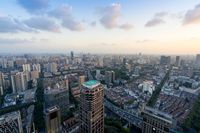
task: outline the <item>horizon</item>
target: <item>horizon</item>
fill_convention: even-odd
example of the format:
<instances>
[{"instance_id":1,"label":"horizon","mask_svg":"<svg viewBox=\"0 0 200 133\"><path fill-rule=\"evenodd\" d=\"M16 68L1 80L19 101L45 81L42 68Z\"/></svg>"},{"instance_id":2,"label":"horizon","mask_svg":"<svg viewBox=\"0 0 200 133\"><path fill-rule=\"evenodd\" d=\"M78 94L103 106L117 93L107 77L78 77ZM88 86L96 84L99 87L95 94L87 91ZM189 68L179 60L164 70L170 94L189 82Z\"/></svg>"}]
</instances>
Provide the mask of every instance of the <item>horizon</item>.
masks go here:
<instances>
[{"instance_id":1,"label":"horizon","mask_svg":"<svg viewBox=\"0 0 200 133\"><path fill-rule=\"evenodd\" d=\"M40 52L42 53L38 52L34 52L30 53L32 52L27 53L23 52L25 53L21 52L15 53L8 53L8 52L6 53L0 52L0 56L8 55L15 56L30 55L65 55L70 56L70 52L74 52L74 55L87 55L85 54L94 55L100 55L98 56L107 55L111 55L115 56L113 55L126 56L136 56L141 54L143 56L169 56L173 57L178 56L188 56L197 57L195 56L199 55L199 53L195 54L153 54L137 53L126 53L128 54L124 53L97 53L81 52L71 51L67 51L65 52Z\"/></svg>"}]
</instances>

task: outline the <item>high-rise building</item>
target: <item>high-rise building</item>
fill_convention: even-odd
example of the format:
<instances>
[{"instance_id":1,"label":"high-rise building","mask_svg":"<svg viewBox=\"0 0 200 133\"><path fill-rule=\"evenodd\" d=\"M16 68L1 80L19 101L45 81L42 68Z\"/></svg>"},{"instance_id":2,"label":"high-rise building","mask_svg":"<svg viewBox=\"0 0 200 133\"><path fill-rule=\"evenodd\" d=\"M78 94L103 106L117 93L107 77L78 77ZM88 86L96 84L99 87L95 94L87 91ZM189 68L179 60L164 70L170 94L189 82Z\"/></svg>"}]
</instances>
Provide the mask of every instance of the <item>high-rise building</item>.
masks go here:
<instances>
[{"instance_id":1,"label":"high-rise building","mask_svg":"<svg viewBox=\"0 0 200 133\"><path fill-rule=\"evenodd\" d=\"M145 107L144 111L142 112L143 122L142 133L169 133L170 129L172 129L176 126L176 122L171 115L165 113L155 109L149 107Z\"/></svg>"},{"instance_id":2,"label":"high-rise building","mask_svg":"<svg viewBox=\"0 0 200 133\"><path fill-rule=\"evenodd\" d=\"M41 68L40 64L33 64L32 67L33 72L34 71L38 71L40 73L41 72Z\"/></svg>"},{"instance_id":3,"label":"high-rise building","mask_svg":"<svg viewBox=\"0 0 200 133\"><path fill-rule=\"evenodd\" d=\"M30 64L24 64L22 65L23 71L27 71L30 72L31 70Z\"/></svg>"},{"instance_id":4,"label":"high-rise building","mask_svg":"<svg viewBox=\"0 0 200 133\"><path fill-rule=\"evenodd\" d=\"M99 82L95 80L91 80L82 84L81 92L80 105L80 118L82 123L81 128L81 133L104 133L104 107L103 103L104 91L103 85Z\"/></svg>"},{"instance_id":5,"label":"high-rise building","mask_svg":"<svg viewBox=\"0 0 200 133\"><path fill-rule=\"evenodd\" d=\"M5 84L4 76L2 72L0 72L0 95L3 95L4 94Z\"/></svg>"},{"instance_id":6,"label":"high-rise building","mask_svg":"<svg viewBox=\"0 0 200 133\"><path fill-rule=\"evenodd\" d=\"M47 87L49 88L45 89L44 93L45 107L47 108L53 106L58 105L60 109L61 115L63 115L68 111L69 103L69 92L68 87L62 88L64 87L60 87L58 84L57 88L53 88Z\"/></svg>"},{"instance_id":7,"label":"high-rise building","mask_svg":"<svg viewBox=\"0 0 200 133\"><path fill-rule=\"evenodd\" d=\"M31 80L36 79L40 78L39 77L39 72L37 71L31 71L30 74L30 78Z\"/></svg>"},{"instance_id":8,"label":"high-rise building","mask_svg":"<svg viewBox=\"0 0 200 133\"><path fill-rule=\"evenodd\" d=\"M0 117L0 132L3 133L23 133L22 123L21 116L19 111L15 111L15 112L8 113L1 116Z\"/></svg>"},{"instance_id":9,"label":"high-rise building","mask_svg":"<svg viewBox=\"0 0 200 133\"><path fill-rule=\"evenodd\" d=\"M106 71L105 74L105 82L108 86L109 85L112 83L114 83L115 79L115 72L113 71Z\"/></svg>"},{"instance_id":10,"label":"high-rise building","mask_svg":"<svg viewBox=\"0 0 200 133\"><path fill-rule=\"evenodd\" d=\"M196 57L196 64L199 68L200 66L200 54L197 54Z\"/></svg>"},{"instance_id":11,"label":"high-rise building","mask_svg":"<svg viewBox=\"0 0 200 133\"><path fill-rule=\"evenodd\" d=\"M160 61L160 65L170 65L171 61L171 57L169 56L161 56Z\"/></svg>"},{"instance_id":12,"label":"high-rise building","mask_svg":"<svg viewBox=\"0 0 200 133\"><path fill-rule=\"evenodd\" d=\"M81 76L79 76L79 88L81 88L81 86L85 81L85 76L83 75Z\"/></svg>"},{"instance_id":13,"label":"high-rise building","mask_svg":"<svg viewBox=\"0 0 200 133\"><path fill-rule=\"evenodd\" d=\"M74 53L75 52L71 51L71 61L73 61L74 57Z\"/></svg>"},{"instance_id":14,"label":"high-rise building","mask_svg":"<svg viewBox=\"0 0 200 133\"><path fill-rule=\"evenodd\" d=\"M16 67L20 67L24 64L26 64L27 60L23 58L21 58L16 60L15 61L15 65Z\"/></svg>"},{"instance_id":15,"label":"high-rise building","mask_svg":"<svg viewBox=\"0 0 200 133\"><path fill-rule=\"evenodd\" d=\"M180 64L180 56L176 56L175 65L175 66L179 66Z\"/></svg>"},{"instance_id":16,"label":"high-rise building","mask_svg":"<svg viewBox=\"0 0 200 133\"><path fill-rule=\"evenodd\" d=\"M57 63L53 62L54 63L50 63L49 66L49 71L53 73L56 73L58 71L57 67Z\"/></svg>"},{"instance_id":17,"label":"high-rise building","mask_svg":"<svg viewBox=\"0 0 200 133\"><path fill-rule=\"evenodd\" d=\"M45 108L44 114L46 129L46 133L60 133L61 131L61 119L59 106L53 106L51 107L50 107L46 109Z\"/></svg>"},{"instance_id":18,"label":"high-rise building","mask_svg":"<svg viewBox=\"0 0 200 133\"><path fill-rule=\"evenodd\" d=\"M11 81L13 93L14 93L26 90L28 87L28 81L30 80L29 73L30 72L17 72L19 73L13 74L11 76Z\"/></svg>"}]
</instances>

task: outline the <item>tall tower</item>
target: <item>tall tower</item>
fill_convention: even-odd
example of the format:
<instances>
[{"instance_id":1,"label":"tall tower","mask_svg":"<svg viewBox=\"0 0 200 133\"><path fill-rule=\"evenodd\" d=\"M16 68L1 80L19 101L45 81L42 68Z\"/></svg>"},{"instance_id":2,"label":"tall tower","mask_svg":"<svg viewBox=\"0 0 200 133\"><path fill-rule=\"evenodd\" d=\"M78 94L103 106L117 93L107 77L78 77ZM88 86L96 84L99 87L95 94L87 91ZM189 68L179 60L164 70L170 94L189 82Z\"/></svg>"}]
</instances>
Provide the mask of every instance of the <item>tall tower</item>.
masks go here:
<instances>
[{"instance_id":1,"label":"tall tower","mask_svg":"<svg viewBox=\"0 0 200 133\"><path fill-rule=\"evenodd\" d=\"M5 85L4 76L2 72L0 70L0 95L3 95L4 93Z\"/></svg>"},{"instance_id":2,"label":"tall tower","mask_svg":"<svg viewBox=\"0 0 200 133\"><path fill-rule=\"evenodd\" d=\"M22 123L21 116L19 111L14 111L16 112L11 112L0 116L0 132L3 133L23 133Z\"/></svg>"},{"instance_id":3,"label":"tall tower","mask_svg":"<svg viewBox=\"0 0 200 133\"><path fill-rule=\"evenodd\" d=\"M74 57L74 52L72 50L70 54L71 54L71 61L73 61Z\"/></svg>"},{"instance_id":4,"label":"tall tower","mask_svg":"<svg viewBox=\"0 0 200 133\"><path fill-rule=\"evenodd\" d=\"M196 57L196 64L199 68L200 66L200 54L197 54Z\"/></svg>"},{"instance_id":5,"label":"tall tower","mask_svg":"<svg viewBox=\"0 0 200 133\"><path fill-rule=\"evenodd\" d=\"M83 75L81 76L79 76L79 88L81 88L81 86L85 81L85 76Z\"/></svg>"},{"instance_id":6,"label":"tall tower","mask_svg":"<svg viewBox=\"0 0 200 133\"><path fill-rule=\"evenodd\" d=\"M25 72L17 72L19 73L12 74L11 77L11 81L13 93L20 92L26 90L28 86L29 77L29 73Z\"/></svg>"},{"instance_id":7,"label":"tall tower","mask_svg":"<svg viewBox=\"0 0 200 133\"><path fill-rule=\"evenodd\" d=\"M80 118L82 122L81 129L81 133L104 133L104 111L103 98L104 94L103 85L99 82L95 80L91 80L82 84L81 93L81 97L80 114Z\"/></svg>"},{"instance_id":8,"label":"tall tower","mask_svg":"<svg viewBox=\"0 0 200 133\"><path fill-rule=\"evenodd\" d=\"M175 66L179 66L180 64L180 56L176 56L175 65Z\"/></svg>"},{"instance_id":9,"label":"tall tower","mask_svg":"<svg viewBox=\"0 0 200 133\"><path fill-rule=\"evenodd\" d=\"M23 71L27 71L30 72L31 70L30 64L24 64L22 65Z\"/></svg>"},{"instance_id":10,"label":"tall tower","mask_svg":"<svg viewBox=\"0 0 200 133\"><path fill-rule=\"evenodd\" d=\"M105 74L105 81L108 86L112 83L114 83L115 79L115 72L113 71L106 71Z\"/></svg>"},{"instance_id":11,"label":"tall tower","mask_svg":"<svg viewBox=\"0 0 200 133\"><path fill-rule=\"evenodd\" d=\"M60 114L60 110L58 106L52 106L54 107L47 108L44 112L45 121L46 129L46 133L60 133L61 131L61 121Z\"/></svg>"}]
</instances>

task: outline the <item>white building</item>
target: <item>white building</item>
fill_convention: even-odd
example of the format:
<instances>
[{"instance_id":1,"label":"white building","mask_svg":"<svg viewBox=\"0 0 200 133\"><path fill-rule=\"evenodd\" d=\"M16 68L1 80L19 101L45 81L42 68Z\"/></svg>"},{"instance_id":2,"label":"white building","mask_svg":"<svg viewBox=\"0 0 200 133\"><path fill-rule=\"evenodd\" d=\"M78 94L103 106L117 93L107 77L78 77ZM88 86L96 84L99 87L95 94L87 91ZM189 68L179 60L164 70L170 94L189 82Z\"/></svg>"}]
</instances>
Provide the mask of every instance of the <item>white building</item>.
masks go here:
<instances>
[{"instance_id":1,"label":"white building","mask_svg":"<svg viewBox=\"0 0 200 133\"><path fill-rule=\"evenodd\" d=\"M30 64L24 64L22 65L23 71L27 71L30 72L31 70Z\"/></svg>"},{"instance_id":2,"label":"white building","mask_svg":"<svg viewBox=\"0 0 200 133\"><path fill-rule=\"evenodd\" d=\"M144 81L142 85L143 87L143 92L147 91L148 92L151 94L153 94L154 89L155 91L155 85L154 87L153 81Z\"/></svg>"}]
</instances>

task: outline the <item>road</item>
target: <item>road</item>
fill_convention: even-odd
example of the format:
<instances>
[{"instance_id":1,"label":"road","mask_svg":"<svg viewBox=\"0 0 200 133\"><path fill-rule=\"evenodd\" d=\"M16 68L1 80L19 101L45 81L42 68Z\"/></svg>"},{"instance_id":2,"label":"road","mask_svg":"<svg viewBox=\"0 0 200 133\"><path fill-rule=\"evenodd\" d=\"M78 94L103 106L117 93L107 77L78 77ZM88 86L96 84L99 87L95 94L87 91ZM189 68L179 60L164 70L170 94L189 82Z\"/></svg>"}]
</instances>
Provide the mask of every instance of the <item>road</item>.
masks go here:
<instances>
[{"instance_id":1,"label":"road","mask_svg":"<svg viewBox=\"0 0 200 133\"><path fill-rule=\"evenodd\" d=\"M108 100L104 99L104 106L110 110L114 113L119 116L123 119L134 125L139 128L142 128L142 118L139 117L134 115L135 114L132 114L116 106L110 102Z\"/></svg>"}]
</instances>

